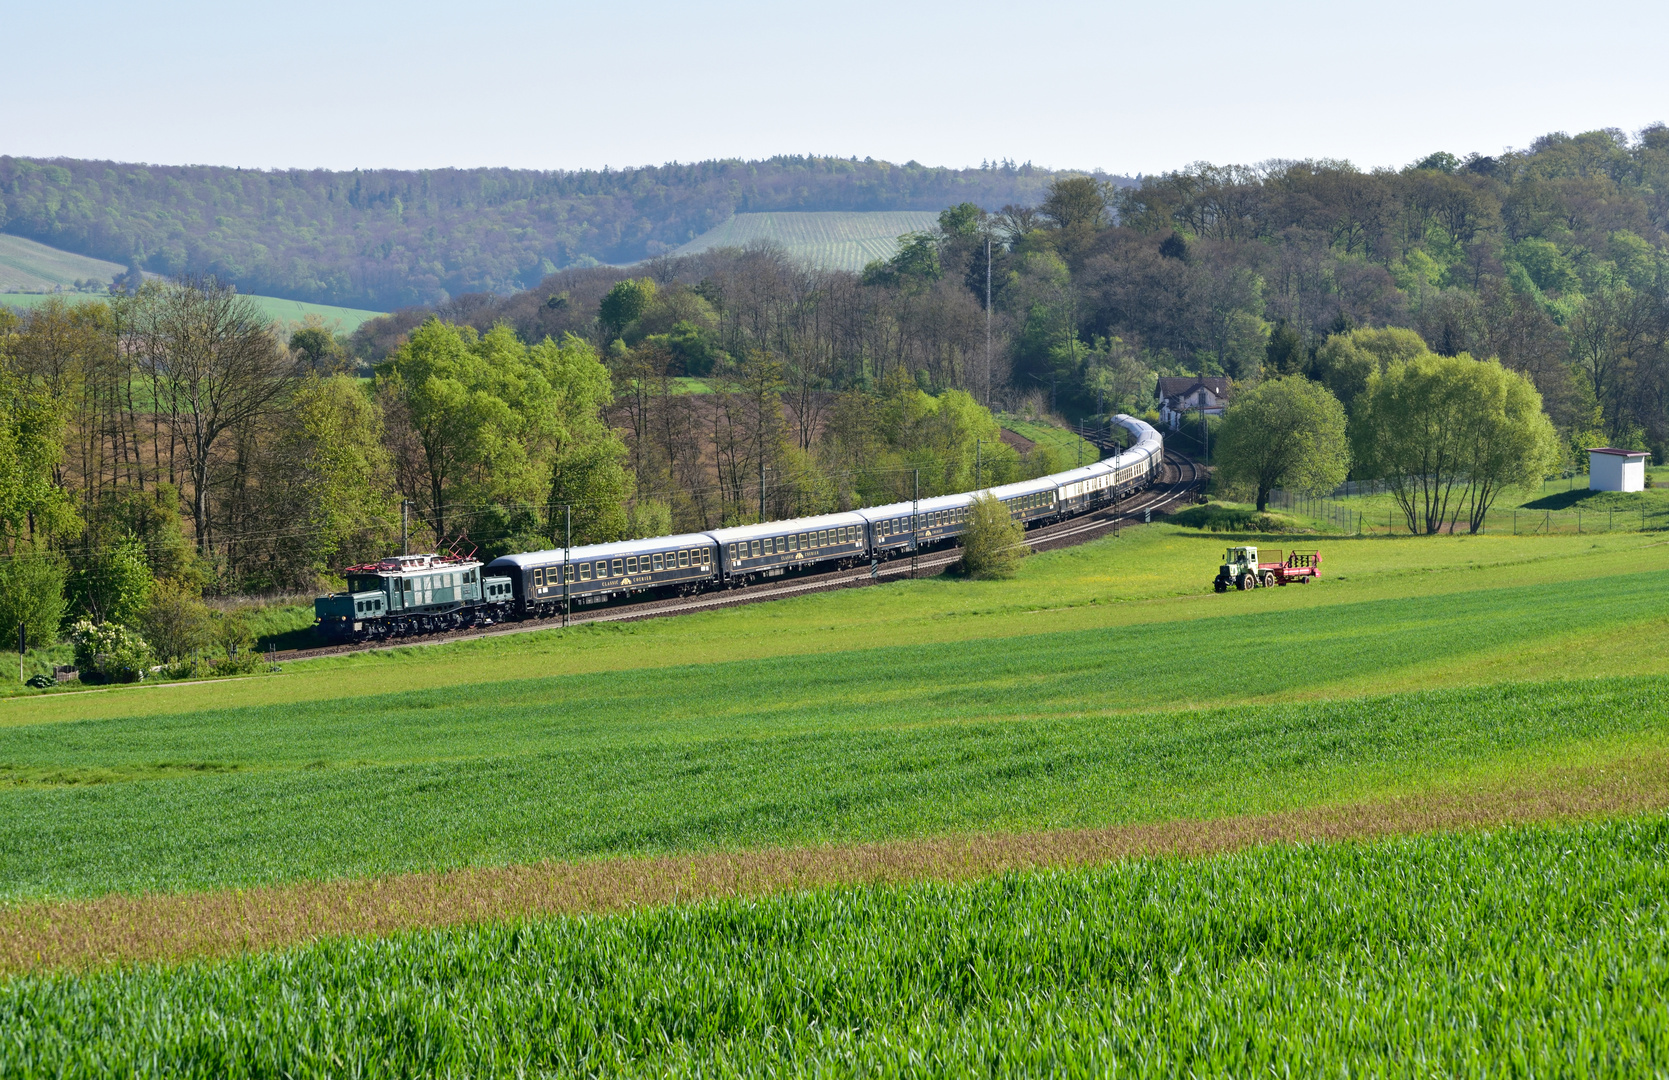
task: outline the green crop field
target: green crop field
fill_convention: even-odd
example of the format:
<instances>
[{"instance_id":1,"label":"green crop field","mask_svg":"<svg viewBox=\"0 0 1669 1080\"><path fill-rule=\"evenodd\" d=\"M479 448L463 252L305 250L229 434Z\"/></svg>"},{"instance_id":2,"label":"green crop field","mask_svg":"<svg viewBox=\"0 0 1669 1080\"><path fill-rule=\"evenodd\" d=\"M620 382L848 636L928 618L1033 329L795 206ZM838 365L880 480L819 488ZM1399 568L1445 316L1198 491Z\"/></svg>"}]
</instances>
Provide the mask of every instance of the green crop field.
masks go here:
<instances>
[{"instance_id":1,"label":"green crop field","mask_svg":"<svg viewBox=\"0 0 1669 1080\"><path fill-rule=\"evenodd\" d=\"M1209 583L1227 537L1158 524L1026 561L1013 581L919 579L644 623L598 624L303 661L254 679L13 696L0 709L0 972L0 1072L402 1073L789 1071L1463 1072L1503 1060L1526 1072L1626 1072L1663 1057L1669 1029L1652 1009L1669 976L1662 912L1669 774L1669 533L1302 538L1324 552L1322 581L1218 596ZM574 900L518 900L478 874L601 875ZM1005 863L979 854L1007 837L1054 853ZM1128 849L1198 855L1118 862L1107 837L1147 837ZM741 860L713 887L680 860ZM848 860L840 874L782 869L797 859ZM1364 837L1310 847L1245 845L1307 836ZM955 843L931 869L908 845ZM127 959L117 971L38 970Z\"/></svg>"},{"instance_id":2,"label":"green crop field","mask_svg":"<svg viewBox=\"0 0 1669 1080\"><path fill-rule=\"evenodd\" d=\"M785 212L736 214L727 222L704 233L678 248L674 254L692 254L720 247L740 247L755 241L768 241L782 246L791 256L818 267L858 271L871 261L889 259L897 250L897 237L907 233L935 229L939 215L933 211L847 212Z\"/></svg>"},{"instance_id":3,"label":"green crop field","mask_svg":"<svg viewBox=\"0 0 1669 1080\"><path fill-rule=\"evenodd\" d=\"M0 987L0 1064L8 1073L51 1076L632 1075L838 1074L889 1075L1655 1075L1669 1056L1662 992L1669 981L1663 902L1669 886L1669 821L1653 815L1637 821L1414 838L1368 844L1267 848L1207 861L1143 860L1102 868L1005 876L971 884L868 887L709 903L596 919L574 918L322 943L271 956L103 974L22 977Z\"/></svg>"},{"instance_id":4,"label":"green crop field","mask_svg":"<svg viewBox=\"0 0 1669 1080\"><path fill-rule=\"evenodd\" d=\"M248 297L253 301L265 317L288 327L301 324L309 315L315 315L322 319L327 327L338 333L351 333L367 320L378 317L384 313L360 309L355 309L262 296L253 295ZM67 303L79 303L95 301L104 298L97 294L67 292L60 294L23 293L0 294L0 305L20 310L36 306L45 302L55 295Z\"/></svg>"},{"instance_id":5,"label":"green crop field","mask_svg":"<svg viewBox=\"0 0 1669 1080\"><path fill-rule=\"evenodd\" d=\"M0 234L0 296L11 290L35 293L50 292L56 285L69 289L76 280L94 279L105 284L127 269L121 265L60 250L19 236Z\"/></svg>"}]
</instances>

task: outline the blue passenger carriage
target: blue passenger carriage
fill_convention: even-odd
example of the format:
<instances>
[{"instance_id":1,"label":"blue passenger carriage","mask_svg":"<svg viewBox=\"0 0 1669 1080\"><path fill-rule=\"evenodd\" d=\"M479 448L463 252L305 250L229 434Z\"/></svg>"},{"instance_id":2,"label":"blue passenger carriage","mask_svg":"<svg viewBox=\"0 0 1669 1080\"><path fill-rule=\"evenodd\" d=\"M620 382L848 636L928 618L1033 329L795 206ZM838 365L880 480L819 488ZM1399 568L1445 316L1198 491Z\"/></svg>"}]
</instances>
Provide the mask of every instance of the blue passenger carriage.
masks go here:
<instances>
[{"instance_id":1,"label":"blue passenger carriage","mask_svg":"<svg viewBox=\"0 0 1669 1080\"><path fill-rule=\"evenodd\" d=\"M792 569L826 566L853 565L867 555L868 541L865 518L859 513L839 513L720 529L707 534L717 544L724 583L738 584L759 578L779 576Z\"/></svg>"},{"instance_id":2,"label":"blue passenger carriage","mask_svg":"<svg viewBox=\"0 0 1669 1080\"><path fill-rule=\"evenodd\" d=\"M589 605L602 603L619 596L657 590L692 591L716 577L715 540L705 533L581 546L564 551L556 549L503 556L489 564L488 571L511 581L517 611L529 615L550 615L560 612L564 594L563 581L566 573L570 605Z\"/></svg>"}]
</instances>

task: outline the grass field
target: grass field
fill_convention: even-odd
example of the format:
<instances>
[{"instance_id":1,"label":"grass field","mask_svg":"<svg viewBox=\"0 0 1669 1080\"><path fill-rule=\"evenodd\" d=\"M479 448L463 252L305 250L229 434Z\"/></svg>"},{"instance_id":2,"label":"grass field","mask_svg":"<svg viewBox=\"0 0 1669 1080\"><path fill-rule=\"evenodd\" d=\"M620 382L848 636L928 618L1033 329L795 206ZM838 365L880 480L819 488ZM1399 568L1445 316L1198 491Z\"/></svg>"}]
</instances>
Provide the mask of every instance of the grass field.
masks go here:
<instances>
[{"instance_id":1,"label":"grass field","mask_svg":"<svg viewBox=\"0 0 1669 1080\"><path fill-rule=\"evenodd\" d=\"M736 214L727 222L708 231L676 249L675 255L691 254L719 247L740 247L755 241L771 241L783 247L791 256L822 268L858 271L871 261L889 259L897 250L897 237L906 233L936 228L938 215L936 211L879 211L875 212L790 212Z\"/></svg>"},{"instance_id":2,"label":"grass field","mask_svg":"<svg viewBox=\"0 0 1669 1080\"><path fill-rule=\"evenodd\" d=\"M381 312L310 303L265 296L249 296L266 318L289 326L301 324L308 315L317 315L335 332L345 334L351 333L367 320L381 316ZM37 293L0 293L0 305L22 310L44 303L55 294L68 304L96 301L104 298L97 294L65 292L61 294Z\"/></svg>"},{"instance_id":3,"label":"grass field","mask_svg":"<svg viewBox=\"0 0 1669 1080\"><path fill-rule=\"evenodd\" d=\"M1662 1058L1669 1029L1650 1008L1669 975L1662 912L1669 761L1669 535L1636 531L1597 536L1319 537L1326 577L1313 585L1216 596L1209 583L1227 537L1159 524L1027 561L1012 582L908 581L666 620L543 631L293 663L281 674L228 682L44 694L0 706L0 970L109 959L222 956L100 973L14 975L0 993L0 1071L124 1071L278 1072L409 1071L420 1056L461 1073L876 1070L921 1071L1045 1071L1327 1071L1449 1073L1510 1059L1521 1072L1624 1072ZM1308 836L1367 837L1365 844L1245 847ZM1171 851L1212 858L1119 859Z\"/></svg>"},{"instance_id":4,"label":"grass field","mask_svg":"<svg viewBox=\"0 0 1669 1080\"><path fill-rule=\"evenodd\" d=\"M597 919L572 918L323 943L271 956L106 974L21 977L0 987L0 1058L9 1072L45 1075L646 1075L804 1073L939 1075L1651 1075L1669 1055L1661 994L1669 975L1662 906L1669 879L1669 823L1656 814L1636 821L1412 838L1371 844L1265 848L1202 862L1162 859L953 885L926 883L711 902Z\"/></svg>"},{"instance_id":5,"label":"grass field","mask_svg":"<svg viewBox=\"0 0 1669 1080\"><path fill-rule=\"evenodd\" d=\"M50 292L55 285L69 289L75 281L89 278L106 283L127 269L122 265L60 250L19 236L0 234L0 297L8 290L15 289L30 292Z\"/></svg>"},{"instance_id":6,"label":"grass field","mask_svg":"<svg viewBox=\"0 0 1669 1080\"><path fill-rule=\"evenodd\" d=\"M1048 447L1055 452L1064 469L1080 464L1091 464L1100 459L1100 450L1073 431L1047 423L1025 419L1009 414L1003 414L998 418L1003 427L1039 445Z\"/></svg>"},{"instance_id":7,"label":"grass field","mask_svg":"<svg viewBox=\"0 0 1669 1080\"><path fill-rule=\"evenodd\" d=\"M1545 481L1537 488L1503 491L1493 503L1484 519L1482 531L1550 535L1669 528L1669 487L1655 487L1639 492L1590 491L1585 473ZM1270 507L1303 519L1307 527L1324 531L1390 535L1408 532L1407 520L1391 494L1354 495L1317 499L1274 492ZM1654 484L1669 483L1669 470L1647 474ZM1468 518L1463 510L1455 526L1464 532L1468 527Z\"/></svg>"}]
</instances>

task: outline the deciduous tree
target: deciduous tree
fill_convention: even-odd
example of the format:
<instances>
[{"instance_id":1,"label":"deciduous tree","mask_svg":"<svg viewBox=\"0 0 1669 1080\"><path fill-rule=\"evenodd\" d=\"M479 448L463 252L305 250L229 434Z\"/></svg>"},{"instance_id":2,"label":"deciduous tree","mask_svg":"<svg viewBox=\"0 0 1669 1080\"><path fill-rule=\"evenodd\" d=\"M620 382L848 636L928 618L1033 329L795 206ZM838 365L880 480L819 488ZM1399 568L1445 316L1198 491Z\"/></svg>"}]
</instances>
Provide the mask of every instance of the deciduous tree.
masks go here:
<instances>
[{"instance_id":1,"label":"deciduous tree","mask_svg":"<svg viewBox=\"0 0 1669 1080\"><path fill-rule=\"evenodd\" d=\"M1463 512L1472 531L1479 529L1492 502L1503 488L1536 482L1558 461L1557 439L1533 385L1524 376L1504 369L1496 360L1477 362L1465 353L1446 358L1428 353L1392 364L1371 377L1359 401L1352 434L1361 475L1386 481L1412 532L1436 533L1452 529Z\"/></svg>"},{"instance_id":2,"label":"deciduous tree","mask_svg":"<svg viewBox=\"0 0 1669 1080\"><path fill-rule=\"evenodd\" d=\"M1272 378L1237 396L1224 414L1217 450L1220 475L1232 484L1245 484L1255 490L1257 510L1266 509L1270 492L1278 487L1318 494L1332 490L1348 475L1350 460L1345 411L1336 398L1324 387L1299 375Z\"/></svg>"}]
</instances>

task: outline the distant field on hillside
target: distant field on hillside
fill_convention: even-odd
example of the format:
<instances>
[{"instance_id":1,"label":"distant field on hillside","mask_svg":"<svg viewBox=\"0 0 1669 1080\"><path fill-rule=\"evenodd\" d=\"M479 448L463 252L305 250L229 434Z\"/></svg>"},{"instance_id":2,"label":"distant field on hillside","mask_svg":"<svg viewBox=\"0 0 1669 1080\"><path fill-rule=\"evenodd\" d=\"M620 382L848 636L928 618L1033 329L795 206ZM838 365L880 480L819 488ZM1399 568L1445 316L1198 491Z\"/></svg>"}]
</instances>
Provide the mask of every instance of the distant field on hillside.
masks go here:
<instances>
[{"instance_id":1,"label":"distant field on hillside","mask_svg":"<svg viewBox=\"0 0 1669 1080\"><path fill-rule=\"evenodd\" d=\"M340 333L351 333L367 320L381 316L382 312L303 302L264 296L250 296L267 318L287 323L301 323L309 314L315 314L322 318L327 326ZM36 293L0 293L0 305L20 310L42 304L55 295L70 303L94 301L104 298L100 294L73 293L67 292L62 294Z\"/></svg>"},{"instance_id":2,"label":"distant field on hillside","mask_svg":"<svg viewBox=\"0 0 1669 1080\"><path fill-rule=\"evenodd\" d=\"M0 234L0 291L15 289L46 293L56 286L70 287L75 280L91 278L106 282L126 269L120 264L67 252L18 236Z\"/></svg>"},{"instance_id":3,"label":"distant field on hillside","mask_svg":"<svg viewBox=\"0 0 1669 1080\"><path fill-rule=\"evenodd\" d=\"M886 211L882 212L800 212L739 214L677 249L676 254L691 254L719 247L739 247L755 240L775 241L793 255L822 268L858 271L873 260L890 258L897 251L897 236L936 227L938 216L934 211Z\"/></svg>"}]
</instances>

